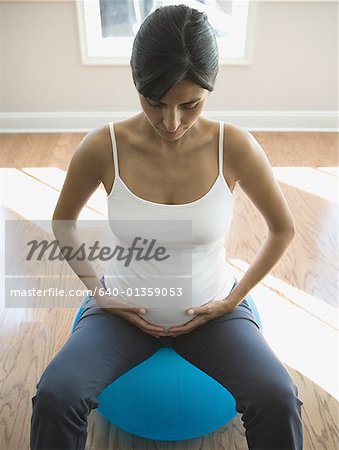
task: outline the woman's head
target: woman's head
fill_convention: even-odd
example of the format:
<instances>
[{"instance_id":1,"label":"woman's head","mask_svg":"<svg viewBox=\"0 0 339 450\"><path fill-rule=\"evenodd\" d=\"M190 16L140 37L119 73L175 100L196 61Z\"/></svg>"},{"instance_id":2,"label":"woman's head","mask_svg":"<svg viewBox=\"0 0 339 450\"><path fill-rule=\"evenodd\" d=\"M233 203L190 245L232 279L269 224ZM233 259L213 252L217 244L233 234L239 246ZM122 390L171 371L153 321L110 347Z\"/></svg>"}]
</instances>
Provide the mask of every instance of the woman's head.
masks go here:
<instances>
[{"instance_id":1,"label":"woman's head","mask_svg":"<svg viewBox=\"0 0 339 450\"><path fill-rule=\"evenodd\" d=\"M146 99L152 102L160 102L164 97L167 101L163 104L170 106L178 101L187 102L191 99L183 95L187 90L180 87L189 87L192 93L200 94L205 91L205 95L197 95L204 100L213 89L219 68L218 49L214 32L208 21L206 14L185 5L172 5L159 8L145 18L134 40L131 59L131 64L133 79L137 90L140 96L142 106L150 122L158 120L150 109L151 116L150 120L147 108L152 108L152 104L147 103ZM174 110L168 110L168 117L164 121L166 130L171 131L175 129L175 122L180 126L180 118L176 121L174 117ZM193 124L191 118L197 118L196 111L185 114L190 116L183 125L186 130Z\"/></svg>"},{"instance_id":2,"label":"woman's head","mask_svg":"<svg viewBox=\"0 0 339 450\"><path fill-rule=\"evenodd\" d=\"M131 59L131 64L133 79L138 92L144 96L154 101L158 101L177 83L184 80L189 80L209 91L213 91L216 77L219 69L218 50L216 39L213 29L209 23L206 14L185 5L171 5L159 8L145 18L134 40Z\"/></svg>"}]
</instances>

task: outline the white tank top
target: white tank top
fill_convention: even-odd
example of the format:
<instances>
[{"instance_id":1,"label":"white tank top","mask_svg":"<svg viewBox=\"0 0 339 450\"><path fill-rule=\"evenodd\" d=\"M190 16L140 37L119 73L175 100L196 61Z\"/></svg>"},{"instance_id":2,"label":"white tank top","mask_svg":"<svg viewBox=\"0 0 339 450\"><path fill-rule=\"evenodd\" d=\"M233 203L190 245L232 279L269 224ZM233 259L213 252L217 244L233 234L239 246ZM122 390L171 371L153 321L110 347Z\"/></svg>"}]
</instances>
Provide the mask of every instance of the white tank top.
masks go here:
<instances>
[{"instance_id":1,"label":"white tank top","mask_svg":"<svg viewBox=\"0 0 339 450\"><path fill-rule=\"evenodd\" d=\"M144 255L154 239L154 246L149 255L153 255L158 248L157 258L137 260L135 252L128 265L114 257L110 259L104 278L104 282L110 293L123 298L132 304L144 306L148 312L142 317L149 322L161 325L167 328L187 322L193 318L185 312L192 306L199 306L213 300L224 299L231 290L235 279L232 269L226 262L225 238L231 223L233 207L233 196L223 176L223 122L220 122L219 135L219 174L209 191L199 199L185 204L164 204L152 202L139 197L132 192L120 177L119 173L118 154L113 123L109 123L112 144L115 173L115 178L111 191L107 197L109 225L113 233L114 246L123 247L125 256L136 237L140 238L136 245L143 249Z\"/></svg>"}]
</instances>

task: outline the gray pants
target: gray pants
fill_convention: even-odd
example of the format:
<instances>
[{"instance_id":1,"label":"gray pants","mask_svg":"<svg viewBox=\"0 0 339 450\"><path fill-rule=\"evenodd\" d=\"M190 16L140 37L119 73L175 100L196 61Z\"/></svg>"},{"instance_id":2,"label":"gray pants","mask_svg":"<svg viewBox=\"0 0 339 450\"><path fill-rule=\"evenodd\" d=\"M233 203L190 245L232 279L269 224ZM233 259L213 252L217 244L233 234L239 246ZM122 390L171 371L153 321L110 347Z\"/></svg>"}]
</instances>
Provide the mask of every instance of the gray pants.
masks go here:
<instances>
[{"instance_id":1,"label":"gray pants","mask_svg":"<svg viewBox=\"0 0 339 450\"><path fill-rule=\"evenodd\" d=\"M265 340L256 323L246 298L232 313L223 315L204 324L186 335L155 338L143 332L128 321L108 313L99 308L94 298L90 297L76 328L63 347L46 368L38 382L36 395L32 399L33 411L31 421L30 450L84 450L87 436L87 418L92 409L98 406L97 397L106 386L130 369L152 355L161 347L167 346L173 348L178 354L225 386L236 399L236 408L242 415L248 445L251 450L302 450L301 400L297 396L298 390L285 366L279 360Z\"/></svg>"}]
</instances>

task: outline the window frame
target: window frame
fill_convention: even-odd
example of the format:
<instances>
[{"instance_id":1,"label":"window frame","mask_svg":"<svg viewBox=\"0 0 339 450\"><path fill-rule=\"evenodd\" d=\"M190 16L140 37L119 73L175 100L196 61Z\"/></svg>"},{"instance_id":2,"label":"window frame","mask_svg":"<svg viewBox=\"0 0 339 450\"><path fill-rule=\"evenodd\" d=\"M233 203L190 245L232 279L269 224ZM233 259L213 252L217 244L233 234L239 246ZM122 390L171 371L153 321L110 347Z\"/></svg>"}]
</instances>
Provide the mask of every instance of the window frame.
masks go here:
<instances>
[{"instance_id":1,"label":"window frame","mask_svg":"<svg viewBox=\"0 0 339 450\"><path fill-rule=\"evenodd\" d=\"M130 54L126 56L126 46L130 53L133 37L114 37L102 39L100 25L100 11L99 0L76 0L76 6L81 58L82 65L121 65L125 66L130 64ZM223 56L223 49L227 49L227 44L229 47L233 44L230 38L226 43L227 38L217 38L220 53L219 62L221 66L226 65L248 65L252 64L253 51L254 45L254 35L257 7L258 0L248 0L248 7L246 28L243 43L243 47L244 51L243 56ZM110 56L113 44L120 53L114 56ZM92 19L90 24L89 17L96 17L95 21ZM243 3L242 0L235 0L236 2Z\"/></svg>"}]
</instances>

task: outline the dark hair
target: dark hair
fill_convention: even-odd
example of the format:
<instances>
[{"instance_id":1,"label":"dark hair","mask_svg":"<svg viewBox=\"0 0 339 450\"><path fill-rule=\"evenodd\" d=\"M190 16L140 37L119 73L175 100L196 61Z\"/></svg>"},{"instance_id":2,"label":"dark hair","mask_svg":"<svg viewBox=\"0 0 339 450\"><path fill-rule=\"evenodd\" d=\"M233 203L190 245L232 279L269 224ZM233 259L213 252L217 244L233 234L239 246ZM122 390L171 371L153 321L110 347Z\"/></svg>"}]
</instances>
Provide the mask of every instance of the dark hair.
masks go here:
<instances>
[{"instance_id":1,"label":"dark hair","mask_svg":"<svg viewBox=\"0 0 339 450\"><path fill-rule=\"evenodd\" d=\"M139 93L155 101L159 101L176 83L185 80L190 80L205 89L213 91L216 78L219 68L218 48L214 31L208 20L206 14L185 5L171 5L158 8L144 19L135 37L130 61L134 83Z\"/></svg>"}]
</instances>

